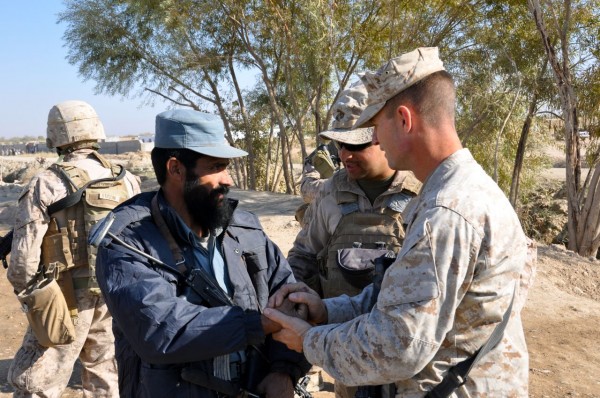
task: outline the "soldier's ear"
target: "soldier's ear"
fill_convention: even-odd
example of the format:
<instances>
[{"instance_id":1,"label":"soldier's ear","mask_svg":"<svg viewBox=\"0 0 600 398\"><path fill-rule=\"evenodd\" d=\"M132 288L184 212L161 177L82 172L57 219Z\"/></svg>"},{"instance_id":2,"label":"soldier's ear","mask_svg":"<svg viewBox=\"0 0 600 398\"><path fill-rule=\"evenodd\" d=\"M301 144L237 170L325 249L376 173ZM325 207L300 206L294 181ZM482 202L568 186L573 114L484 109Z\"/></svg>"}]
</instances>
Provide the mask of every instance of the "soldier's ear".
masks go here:
<instances>
[{"instance_id":1,"label":"soldier's ear","mask_svg":"<svg viewBox=\"0 0 600 398\"><path fill-rule=\"evenodd\" d=\"M407 133L411 130L413 121L412 118L412 114L411 109L403 105L402 105L398 107L397 112L398 116L401 121L401 128L405 131L403 132Z\"/></svg>"}]
</instances>

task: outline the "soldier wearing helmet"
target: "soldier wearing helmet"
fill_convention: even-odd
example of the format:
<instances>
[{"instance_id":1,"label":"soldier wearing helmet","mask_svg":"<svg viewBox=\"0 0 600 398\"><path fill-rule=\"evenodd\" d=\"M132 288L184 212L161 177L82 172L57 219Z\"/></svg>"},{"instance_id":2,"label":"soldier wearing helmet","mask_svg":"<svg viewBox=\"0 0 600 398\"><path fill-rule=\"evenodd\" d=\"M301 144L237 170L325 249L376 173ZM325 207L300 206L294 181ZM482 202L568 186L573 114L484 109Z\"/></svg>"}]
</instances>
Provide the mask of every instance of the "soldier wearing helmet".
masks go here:
<instances>
[{"instance_id":1,"label":"soldier wearing helmet","mask_svg":"<svg viewBox=\"0 0 600 398\"><path fill-rule=\"evenodd\" d=\"M98 149L98 141L105 139L104 128L95 110L88 104L82 101L66 101L52 107L48 115L47 132L47 138L46 142L49 149L55 148L60 155L64 155L80 148L91 148Z\"/></svg>"},{"instance_id":2,"label":"soldier wearing helmet","mask_svg":"<svg viewBox=\"0 0 600 398\"><path fill-rule=\"evenodd\" d=\"M85 396L104 397L118 397L118 389L112 320L95 281L95 249L87 244L88 230L117 205L140 191L139 179L119 166L111 163L97 152L99 141L105 139L104 128L94 109L84 101L66 101L53 106L48 114L47 133L47 147L55 149L60 156L57 162L33 177L19 198L14 230L11 258L7 276L27 314L30 325L9 369L8 380L15 389L14 397L39 396L60 397L70 378L75 361L79 359L83 367L82 384ZM32 307L39 306L50 308L46 312L54 315L40 321ZM56 286L56 295L50 300L44 295L50 286Z\"/></svg>"}]
</instances>

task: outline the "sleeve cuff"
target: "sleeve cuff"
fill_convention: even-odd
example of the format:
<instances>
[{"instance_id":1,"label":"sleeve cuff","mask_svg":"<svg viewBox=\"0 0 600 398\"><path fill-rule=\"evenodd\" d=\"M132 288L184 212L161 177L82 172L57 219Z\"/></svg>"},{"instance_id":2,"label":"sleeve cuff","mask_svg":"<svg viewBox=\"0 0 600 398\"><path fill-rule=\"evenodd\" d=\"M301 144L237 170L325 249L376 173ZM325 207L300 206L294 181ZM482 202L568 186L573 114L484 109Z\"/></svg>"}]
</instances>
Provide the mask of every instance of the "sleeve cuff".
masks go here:
<instances>
[{"instance_id":1,"label":"sleeve cuff","mask_svg":"<svg viewBox=\"0 0 600 398\"><path fill-rule=\"evenodd\" d=\"M249 310L245 312L245 320L244 320L247 337L248 345L255 345L262 344L265 340L265 336L262 325L261 318L261 314L257 311L253 310Z\"/></svg>"}]
</instances>

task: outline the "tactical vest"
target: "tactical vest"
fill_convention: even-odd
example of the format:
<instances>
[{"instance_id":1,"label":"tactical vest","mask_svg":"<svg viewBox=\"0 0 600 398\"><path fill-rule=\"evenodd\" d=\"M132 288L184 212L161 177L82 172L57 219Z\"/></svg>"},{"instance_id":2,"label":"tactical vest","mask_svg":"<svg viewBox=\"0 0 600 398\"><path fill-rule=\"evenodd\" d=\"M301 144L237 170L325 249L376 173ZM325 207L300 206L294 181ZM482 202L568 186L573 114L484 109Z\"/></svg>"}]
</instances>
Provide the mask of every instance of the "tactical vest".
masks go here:
<instances>
[{"instance_id":1,"label":"tactical vest","mask_svg":"<svg viewBox=\"0 0 600 398\"><path fill-rule=\"evenodd\" d=\"M115 178L123 171L121 166L111 164L99 154L93 153L103 166L110 169L112 178L101 179L93 183L86 171L69 162L55 163L51 167L63 180L70 191L67 196L90 183L83 191L80 199L77 203L58 212L51 217L49 228L43 240L42 253L42 263L44 267L54 269L57 274L72 271L74 289L87 288L99 293L95 277L96 249L88 244L88 234L93 225L100 221L116 206L126 200L129 196L125 179L109 180Z\"/></svg>"},{"instance_id":2,"label":"tactical vest","mask_svg":"<svg viewBox=\"0 0 600 398\"><path fill-rule=\"evenodd\" d=\"M325 298L346 294L351 296L360 293L363 288L372 282L374 263L375 258L385 254L389 249L397 254L402 244L405 234L402 225L402 218L401 213L413 196L403 191L390 196L385 208L363 213L359 212L358 195L353 193L337 191L335 194L342 216L334 232L324 248L317 256L319 266L321 287Z\"/></svg>"}]
</instances>

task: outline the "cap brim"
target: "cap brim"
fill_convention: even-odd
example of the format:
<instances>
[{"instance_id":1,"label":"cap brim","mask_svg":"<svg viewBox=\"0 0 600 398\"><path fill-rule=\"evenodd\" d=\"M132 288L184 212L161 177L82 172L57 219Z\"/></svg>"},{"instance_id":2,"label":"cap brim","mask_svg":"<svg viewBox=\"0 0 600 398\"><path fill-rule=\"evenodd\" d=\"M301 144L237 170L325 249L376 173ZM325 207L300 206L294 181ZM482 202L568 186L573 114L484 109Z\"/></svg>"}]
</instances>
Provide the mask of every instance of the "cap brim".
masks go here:
<instances>
[{"instance_id":1,"label":"cap brim","mask_svg":"<svg viewBox=\"0 0 600 398\"><path fill-rule=\"evenodd\" d=\"M372 118L385 106L386 102L374 104L368 106L361 114L359 118L352 127L353 130L361 128L372 127L373 125Z\"/></svg>"},{"instance_id":2,"label":"cap brim","mask_svg":"<svg viewBox=\"0 0 600 398\"><path fill-rule=\"evenodd\" d=\"M221 146L213 146L189 147L188 149L204 155L211 156L217 158L234 158L246 156L249 154L246 151L230 146L219 145Z\"/></svg>"},{"instance_id":3,"label":"cap brim","mask_svg":"<svg viewBox=\"0 0 600 398\"><path fill-rule=\"evenodd\" d=\"M325 138L335 141L355 145L359 145L367 143L372 141L372 132L367 127L362 129L334 130L329 130L319 133L319 136Z\"/></svg>"}]
</instances>

